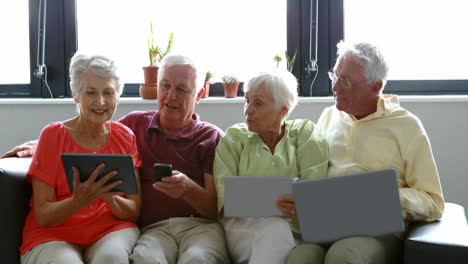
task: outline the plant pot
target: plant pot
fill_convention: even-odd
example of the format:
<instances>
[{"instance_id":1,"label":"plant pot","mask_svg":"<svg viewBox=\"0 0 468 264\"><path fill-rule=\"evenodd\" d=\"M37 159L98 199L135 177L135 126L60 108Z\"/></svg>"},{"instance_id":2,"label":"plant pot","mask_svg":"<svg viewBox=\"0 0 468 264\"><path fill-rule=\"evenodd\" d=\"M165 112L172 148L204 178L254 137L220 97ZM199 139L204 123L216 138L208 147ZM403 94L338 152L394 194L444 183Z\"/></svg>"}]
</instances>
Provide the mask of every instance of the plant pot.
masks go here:
<instances>
[{"instance_id":1,"label":"plant pot","mask_svg":"<svg viewBox=\"0 0 468 264\"><path fill-rule=\"evenodd\" d=\"M237 97L237 95L239 84L238 82L234 83L223 83L224 91L226 99L227 98L233 98Z\"/></svg>"},{"instance_id":2,"label":"plant pot","mask_svg":"<svg viewBox=\"0 0 468 264\"><path fill-rule=\"evenodd\" d=\"M143 84L141 84L139 88L139 92L140 96L144 99L157 99L157 86L150 86Z\"/></svg>"},{"instance_id":3,"label":"plant pot","mask_svg":"<svg viewBox=\"0 0 468 264\"><path fill-rule=\"evenodd\" d=\"M204 86L205 90L203 95L202 98L207 98L209 95L210 88L210 84L209 82L205 82Z\"/></svg>"},{"instance_id":4,"label":"plant pot","mask_svg":"<svg viewBox=\"0 0 468 264\"><path fill-rule=\"evenodd\" d=\"M143 67L144 75L144 84L140 84L139 92L140 96L144 99L157 99L157 81L158 81L157 77L159 68L154 66L150 66L146 67Z\"/></svg>"}]
</instances>

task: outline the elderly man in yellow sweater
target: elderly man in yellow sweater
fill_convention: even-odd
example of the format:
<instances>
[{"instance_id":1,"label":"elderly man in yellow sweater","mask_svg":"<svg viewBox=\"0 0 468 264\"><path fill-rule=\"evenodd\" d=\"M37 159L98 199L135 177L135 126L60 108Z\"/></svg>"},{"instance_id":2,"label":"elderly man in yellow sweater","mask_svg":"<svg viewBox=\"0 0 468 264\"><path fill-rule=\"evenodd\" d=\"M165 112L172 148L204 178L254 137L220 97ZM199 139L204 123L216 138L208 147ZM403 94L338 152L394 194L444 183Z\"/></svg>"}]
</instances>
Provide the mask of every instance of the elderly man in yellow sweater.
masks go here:
<instances>
[{"instance_id":1,"label":"elderly man in yellow sweater","mask_svg":"<svg viewBox=\"0 0 468 264\"><path fill-rule=\"evenodd\" d=\"M333 176L363 171L393 168L397 171L402 211L405 222L418 221L431 221L440 218L444 208L444 201L437 169L432 152L428 136L420 120L413 114L401 107L397 97L393 95L383 95L383 90L387 79L388 65L381 53L375 46L367 43L358 43L352 44L341 42L338 45L338 58L335 67L329 73L336 105L324 109L317 123L329 147L330 161L328 175ZM378 237L352 237L337 241L330 245L302 244L292 250L288 258L288 263L400 263L403 241L396 234Z\"/></svg>"}]
</instances>

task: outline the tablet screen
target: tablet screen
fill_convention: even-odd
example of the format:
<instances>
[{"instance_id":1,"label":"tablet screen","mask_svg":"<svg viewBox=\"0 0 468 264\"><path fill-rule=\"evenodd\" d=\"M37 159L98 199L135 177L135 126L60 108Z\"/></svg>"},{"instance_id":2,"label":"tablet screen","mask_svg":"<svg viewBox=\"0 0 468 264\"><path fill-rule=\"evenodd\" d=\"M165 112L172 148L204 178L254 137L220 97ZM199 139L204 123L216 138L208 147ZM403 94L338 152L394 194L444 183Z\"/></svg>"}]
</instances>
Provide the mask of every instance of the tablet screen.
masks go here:
<instances>
[{"instance_id":1,"label":"tablet screen","mask_svg":"<svg viewBox=\"0 0 468 264\"><path fill-rule=\"evenodd\" d=\"M137 194L138 192L135 171L132 158L130 155L124 154L103 154L81 153L62 153L61 156L62 162L70 191L73 193L73 173L72 166L78 167L80 174L80 181L83 182L87 180L99 164L104 163L106 164L105 168L99 175L97 179L98 180L105 176L110 171L116 170L117 174L112 177L107 183L108 184L118 180L122 180L122 183L112 189L111 192L121 192L127 194Z\"/></svg>"}]
</instances>

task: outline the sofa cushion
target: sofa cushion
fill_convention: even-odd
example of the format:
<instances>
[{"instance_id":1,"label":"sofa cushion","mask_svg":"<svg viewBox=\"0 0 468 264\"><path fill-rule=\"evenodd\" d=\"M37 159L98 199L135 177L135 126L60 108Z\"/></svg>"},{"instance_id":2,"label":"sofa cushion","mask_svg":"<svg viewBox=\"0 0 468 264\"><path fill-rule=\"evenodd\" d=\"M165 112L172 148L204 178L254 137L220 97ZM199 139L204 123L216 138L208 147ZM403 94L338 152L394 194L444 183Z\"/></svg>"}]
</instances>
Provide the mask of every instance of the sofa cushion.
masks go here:
<instances>
[{"instance_id":1,"label":"sofa cushion","mask_svg":"<svg viewBox=\"0 0 468 264\"><path fill-rule=\"evenodd\" d=\"M24 221L28 212L29 206L29 198L31 194L31 186L26 180L26 174L32 158L7 158L5 159L0 159L0 239L0 254L1 258L0 263L19 263L19 248L21 244L22 232Z\"/></svg>"},{"instance_id":2,"label":"sofa cushion","mask_svg":"<svg viewBox=\"0 0 468 264\"><path fill-rule=\"evenodd\" d=\"M444 213L441 219L437 221L429 223L424 222L412 224L411 228L405 241L405 263L467 263L468 255L468 228L464 208L459 205L451 203L445 203L445 208Z\"/></svg>"}]
</instances>

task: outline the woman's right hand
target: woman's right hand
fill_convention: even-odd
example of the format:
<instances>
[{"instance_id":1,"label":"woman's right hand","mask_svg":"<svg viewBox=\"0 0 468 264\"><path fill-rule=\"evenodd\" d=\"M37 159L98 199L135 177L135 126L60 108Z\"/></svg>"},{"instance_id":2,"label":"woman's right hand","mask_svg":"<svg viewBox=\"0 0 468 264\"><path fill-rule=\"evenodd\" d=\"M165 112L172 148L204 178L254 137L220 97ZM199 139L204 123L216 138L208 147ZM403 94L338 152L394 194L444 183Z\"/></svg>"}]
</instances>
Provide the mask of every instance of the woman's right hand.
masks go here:
<instances>
[{"instance_id":1,"label":"woman's right hand","mask_svg":"<svg viewBox=\"0 0 468 264\"><path fill-rule=\"evenodd\" d=\"M117 192L110 192L111 188L112 189L123 182L120 180L107 185L106 186L107 181L117 174L116 170L108 173L103 177L97 181L96 180L98 176L106 166L103 162L102 164L98 165L87 180L83 182L80 182L80 176L79 171L76 167L72 167L73 173L73 186L74 192L72 198L75 204L81 208L87 205L96 199L105 194L111 196L116 195L120 195L123 193Z\"/></svg>"},{"instance_id":2,"label":"woman's right hand","mask_svg":"<svg viewBox=\"0 0 468 264\"><path fill-rule=\"evenodd\" d=\"M33 192L33 203L36 223L40 226L48 227L60 225L82 208L88 205L101 195L114 194L110 190L122 182L118 181L105 185L108 180L116 174L116 171L112 171L108 173L101 179L96 181L97 177L101 173L105 166L104 164L100 164L91 174L88 180L80 182L79 172L77 168L73 168L74 179L73 181L74 191L72 196L66 199L59 201L57 201L56 189L50 185L34 177L32 178Z\"/></svg>"},{"instance_id":3,"label":"woman's right hand","mask_svg":"<svg viewBox=\"0 0 468 264\"><path fill-rule=\"evenodd\" d=\"M296 211L295 201L293 196L289 194L284 195L280 196L276 202L278 209L282 212L284 216L292 219L296 219L297 216Z\"/></svg>"}]
</instances>

